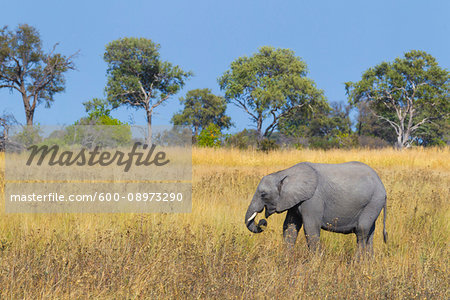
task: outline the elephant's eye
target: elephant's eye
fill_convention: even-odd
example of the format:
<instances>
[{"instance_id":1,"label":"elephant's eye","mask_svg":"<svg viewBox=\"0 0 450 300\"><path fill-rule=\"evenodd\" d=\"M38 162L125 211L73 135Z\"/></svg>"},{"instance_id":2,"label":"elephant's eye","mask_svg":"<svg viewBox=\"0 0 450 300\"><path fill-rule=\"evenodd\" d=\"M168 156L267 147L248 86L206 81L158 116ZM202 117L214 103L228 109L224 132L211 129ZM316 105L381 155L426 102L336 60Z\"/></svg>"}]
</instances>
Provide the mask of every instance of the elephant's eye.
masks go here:
<instances>
[{"instance_id":1,"label":"elephant's eye","mask_svg":"<svg viewBox=\"0 0 450 300\"><path fill-rule=\"evenodd\" d=\"M267 194L266 192L261 192L261 194L260 194L262 198L264 198L268 195Z\"/></svg>"}]
</instances>

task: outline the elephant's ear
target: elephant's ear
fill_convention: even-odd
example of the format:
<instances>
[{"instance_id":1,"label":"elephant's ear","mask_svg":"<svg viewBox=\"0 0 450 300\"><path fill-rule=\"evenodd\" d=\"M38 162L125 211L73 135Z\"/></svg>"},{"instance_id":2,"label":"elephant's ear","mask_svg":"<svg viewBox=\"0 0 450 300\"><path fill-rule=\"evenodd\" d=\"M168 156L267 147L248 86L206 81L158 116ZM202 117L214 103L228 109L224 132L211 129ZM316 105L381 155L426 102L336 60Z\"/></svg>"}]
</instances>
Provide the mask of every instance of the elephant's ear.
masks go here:
<instances>
[{"instance_id":1,"label":"elephant's ear","mask_svg":"<svg viewBox=\"0 0 450 300\"><path fill-rule=\"evenodd\" d=\"M296 205L311 198L314 194L317 188L318 180L316 171L309 165L305 163L302 163L292 167L292 170L288 170L284 175L280 176L278 184L279 198L277 205L276 211L280 213L291 208Z\"/></svg>"}]
</instances>

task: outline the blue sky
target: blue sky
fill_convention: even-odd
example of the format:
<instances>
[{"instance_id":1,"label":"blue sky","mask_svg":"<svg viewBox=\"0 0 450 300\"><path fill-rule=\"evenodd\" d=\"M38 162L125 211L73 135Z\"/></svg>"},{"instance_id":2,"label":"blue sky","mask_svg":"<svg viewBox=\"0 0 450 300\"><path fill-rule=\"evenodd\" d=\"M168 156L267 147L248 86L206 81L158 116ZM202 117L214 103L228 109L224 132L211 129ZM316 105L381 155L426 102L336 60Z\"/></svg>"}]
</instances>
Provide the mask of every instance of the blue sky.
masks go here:
<instances>
[{"instance_id":1,"label":"blue sky","mask_svg":"<svg viewBox=\"0 0 450 300\"><path fill-rule=\"evenodd\" d=\"M57 42L59 52L68 55L80 50L80 54L76 61L77 70L67 74L66 92L56 95L54 104L48 110L43 104L36 109L35 122L42 124L70 124L86 114L82 103L95 97L103 98L106 79L106 65L102 58L106 44L115 39L131 36L148 38L160 44L162 58L194 72L194 76L180 93L172 97L164 107L159 107L153 120L154 124L169 124L172 114L181 109L178 99L189 90L199 88L210 88L214 93L222 95L216 79L227 70L234 59L257 52L259 47L266 45L291 49L308 64L309 75L324 92L329 101L346 101L344 82L358 80L366 69L383 61L390 61L412 49L427 51L437 59L441 67L450 68L450 1L398 1L301 1L297 0L269 1L265 0L195 1L168 0L162 1L83 1L46 1L24 0L19 1L2 1L0 13L0 26L8 25L11 29L23 22L38 28L47 51ZM7 112L13 113L19 122L25 123L23 104L20 95L3 90L0 94L0 113ZM253 127L246 114L230 104L227 110L236 126L229 132L234 132ZM145 124L144 110L120 109L112 114L123 121Z\"/></svg>"}]
</instances>

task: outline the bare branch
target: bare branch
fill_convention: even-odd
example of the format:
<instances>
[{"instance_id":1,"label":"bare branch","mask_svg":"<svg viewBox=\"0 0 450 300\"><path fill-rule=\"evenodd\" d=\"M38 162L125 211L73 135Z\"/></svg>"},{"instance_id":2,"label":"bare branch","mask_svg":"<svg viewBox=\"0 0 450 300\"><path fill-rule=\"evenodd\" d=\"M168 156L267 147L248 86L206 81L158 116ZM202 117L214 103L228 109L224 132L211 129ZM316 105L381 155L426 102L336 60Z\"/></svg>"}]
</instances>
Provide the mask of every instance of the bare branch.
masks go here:
<instances>
[{"instance_id":1,"label":"bare branch","mask_svg":"<svg viewBox=\"0 0 450 300\"><path fill-rule=\"evenodd\" d=\"M235 99L238 104L234 103L236 106L241 107L250 115L253 119L258 120L258 116L257 118L252 112L251 113L243 101L239 100L240 99Z\"/></svg>"},{"instance_id":2,"label":"bare branch","mask_svg":"<svg viewBox=\"0 0 450 300\"><path fill-rule=\"evenodd\" d=\"M430 118L427 117L427 118L422 119L422 120L413 126L410 127L410 129L411 133L418 129L420 126L427 122L429 122Z\"/></svg>"},{"instance_id":3,"label":"bare branch","mask_svg":"<svg viewBox=\"0 0 450 300\"><path fill-rule=\"evenodd\" d=\"M150 94L149 96L143 87L141 82L139 80L139 85L141 93L142 93L145 100L146 101L150 98Z\"/></svg>"},{"instance_id":4,"label":"bare branch","mask_svg":"<svg viewBox=\"0 0 450 300\"><path fill-rule=\"evenodd\" d=\"M370 111L374 116L387 122L393 127L397 134L398 136L400 133L401 126L390 120L382 116L375 113L370 107L370 106L371 105L367 106Z\"/></svg>"},{"instance_id":5,"label":"bare branch","mask_svg":"<svg viewBox=\"0 0 450 300\"><path fill-rule=\"evenodd\" d=\"M386 98L389 99L391 104L392 104L392 108L394 108L396 112L398 119L402 122L406 116L402 110L395 102L395 100L392 94L389 90L385 90ZM402 90L405 92L407 91L402 87L398 87L400 88L395 88L392 90ZM383 100L382 102L388 109L389 107ZM377 100L381 100L383 99L377 98Z\"/></svg>"},{"instance_id":6,"label":"bare branch","mask_svg":"<svg viewBox=\"0 0 450 300\"><path fill-rule=\"evenodd\" d=\"M275 113L276 111L276 109L272 109L270 112L271 115L272 113L273 118L273 122L267 127L264 133L264 136L270 135L272 133L278 123L278 118ZM269 133L270 131L270 134Z\"/></svg>"},{"instance_id":7,"label":"bare branch","mask_svg":"<svg viewBox=\"0 0 450 300\"><path fill-rule=\"evenodd\" d=\"M167 97L164 97L157 101L156 103L152 105L149 111L151 113L153 112L153 108L154 109L168 99L172 94L168 94L168 95L165 96Z\"/></svg>"},{"instance_id":8,"label":"bare branch","mask_svg":"<svg viewBox=\"0 0 450 300\"><path fill-rule=\"evenodd\" d=\"M78 55L79 51L76 52L67 58L63 58L62 60L55 60L52 64L50 61L53 53L58 43L54 45L52 50L45 60L46 64L43 71L43 76L37 81L33 85L33 89L32 94L39 94L40 91L46 89L46 87L50 85L57 75L55 71L58 67L70 69L74 69L73 63L72 59L77 55Z\"/></svg>"},{"instance_id":9,"label":"bare branch","mask_svg":"<svg viewBox=\"0 0 450 300\"><path fill-rule=\"evenodd\" d=\"M11 77L5 76L5 74L1 72L0 73L0 79L4 80L6 82L11 82L16 83L19 87L20 85L18 81L17 83L17 80Z\"/></svg>"},{"instance_id":10,"label":"bare branch","mask_svg":"<svg viewBox=\"0 0 450 300\"><path fill-rule=\"evenodd\" d=\"M303 104L299 104L291 107L285 111L280 114L279 117L283 116L283 115L287 114L293 110L297 108L300 108L306 105L305 104L304 102ZM312 107L309 103L308 106L309 106L312 111L313 109Z\"/></svg>"},{"instance_id":11,"label":"bare branch","mask_svg":"<svg viewBox=\"0 0 450 300\"><path fill-rule=\"evenodd\" d=\"M7 85L0 85L0 88L10 88L15 89L20 92L22 91L16 86L14 85L5 84Z\"/></svg>"},{"instance_id":12,"label":"bare branch","mask_svg":"<svg viewBox=\"0 0 450 300\"><path fill-rule=\"evenodd\" d=\"M271 135L274 130L278 124L281 117L287 114L293 110L297 108L300 108L304 106L306 104L304 103L294 106L293 106L278 115L278 116L274 113L278 110L276 108L271 110L269 113L272 114L273 118L273 122L267 127L265 131L264 136ZM308 104L310 106L311 110L313 108Z\"/></svg>"},{"instance_id":13,"label":"bare branch","mask_svg":"<svg viewBox=\"0 0 450 300\"><path fill-rule=\"evenodd\" d=\"M145 105L145 103L143 104L142 102L134 101L134 102L129 99L125 98L124 97L121 101L128 104L132 106L138 106L136 107L143 106Z\"/></svg>"}]
</instances>

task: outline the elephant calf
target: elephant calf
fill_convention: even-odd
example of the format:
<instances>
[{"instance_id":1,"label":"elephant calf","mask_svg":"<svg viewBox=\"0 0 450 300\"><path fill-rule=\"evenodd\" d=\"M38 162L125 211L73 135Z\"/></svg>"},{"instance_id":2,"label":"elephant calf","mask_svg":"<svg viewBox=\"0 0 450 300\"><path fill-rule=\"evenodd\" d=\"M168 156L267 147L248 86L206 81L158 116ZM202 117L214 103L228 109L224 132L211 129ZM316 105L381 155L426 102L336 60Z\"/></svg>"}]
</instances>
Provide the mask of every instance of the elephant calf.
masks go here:
<instances>
[{"instance_id":1,"label":"elephant calf","mask_svg":"<svg viewBox=\"0 0 450 300\"><path fill-rule=\"evenodd\" d=\"M298 232L303 224L308 246L311 250L315 250L318 244L321 229L345 234L352 233L356 234L359 252L368 251L372 253L373 249L373 238L376 219L384 207L383 231L384 243L387 239L387 234L385 229L386 211L386 192L382 182L374 170L361 162L351 162L339 164L322 164L303 162L284 170L267 175L260 182L246 213L245 220L247 227L251 232L258 233L263 231L263 227L268 224L263 218L257 225L254 217L265 209L265 217L267 218L274 213L281 213L287 210L287 214L283 227L284 240L292 247L297 239Z\"/></svg>"}]
</instances>

